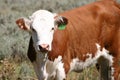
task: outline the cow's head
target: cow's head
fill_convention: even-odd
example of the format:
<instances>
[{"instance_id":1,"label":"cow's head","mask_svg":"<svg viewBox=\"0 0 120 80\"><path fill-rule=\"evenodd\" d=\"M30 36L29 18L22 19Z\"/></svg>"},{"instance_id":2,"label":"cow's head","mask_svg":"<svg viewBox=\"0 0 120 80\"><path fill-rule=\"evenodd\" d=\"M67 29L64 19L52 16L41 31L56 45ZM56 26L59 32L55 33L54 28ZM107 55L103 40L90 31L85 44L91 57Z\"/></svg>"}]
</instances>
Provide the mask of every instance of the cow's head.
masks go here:
<instances>
[{"instance_id":1,"label":"cow's head","mask_svg":"<svg viewBox=\"0 0 120 80\"><path fill-rule=\"evenodd\" d=\"M33 14L29 19L23 18L18 18L20 19L16 20L16 24L22 29L30 32L34 43L34 48L35 46L36 51L45 52L50 51L52 49L51 46L53 38L54 30L58 29L56 28L60 29L59 28L64 26L65 25L67 24L67 19L65 17L59 16L56 15L52 13L45 10L40 10L38 11L37 11L34 13ZM62 29L64 28L60 28Z\"/></svg>"}]
</instances>

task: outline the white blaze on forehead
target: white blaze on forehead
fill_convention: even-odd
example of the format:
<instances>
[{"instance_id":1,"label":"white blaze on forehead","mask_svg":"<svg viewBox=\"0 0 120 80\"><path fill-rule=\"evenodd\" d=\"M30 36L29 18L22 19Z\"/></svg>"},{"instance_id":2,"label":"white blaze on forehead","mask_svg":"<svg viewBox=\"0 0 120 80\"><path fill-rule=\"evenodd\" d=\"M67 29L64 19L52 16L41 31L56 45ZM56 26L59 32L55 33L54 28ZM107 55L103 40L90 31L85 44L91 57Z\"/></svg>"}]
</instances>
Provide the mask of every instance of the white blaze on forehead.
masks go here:
<instances>
[{"instance_id":1,"label":"white blaze on forehead","mask_svg":"<svg viewBox=\"0 0 120 80\"><path fill-rule=\"evenodd\" d=\"M48 19L52 18L50 17L54 18L54 14L48 11L44 10L39 10L35 12L32 14L33 15L29 17L33 20L38 17L40 18L44 18L49 17Z\"/></svg>"},{"instance_id":2,"label":"white blaze on forehead","mask_svg":"<svg viewBox=\"0 0 120 80\"><path fill-rule=\"evenodd\" d=\"M42 28L46 26L48 28L50 28L54 26L54 15L53 14L49 12L44 10L39 10L41 11L38 11L34 13L33 12L32 18L33 16L33 26L34 28L38 27L42 27Z\"/></svg>"}]
</instances>

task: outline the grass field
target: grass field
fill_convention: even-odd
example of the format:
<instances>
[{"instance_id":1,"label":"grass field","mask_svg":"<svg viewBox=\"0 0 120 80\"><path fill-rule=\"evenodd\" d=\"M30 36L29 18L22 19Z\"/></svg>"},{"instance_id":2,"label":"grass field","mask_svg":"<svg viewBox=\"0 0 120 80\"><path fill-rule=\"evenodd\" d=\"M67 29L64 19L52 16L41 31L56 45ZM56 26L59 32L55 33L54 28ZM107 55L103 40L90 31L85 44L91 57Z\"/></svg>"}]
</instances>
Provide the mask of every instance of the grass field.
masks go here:
<instances>
[{"instance_id":1,"label":"grass field","mask_svg":"<svg viewBox=\"0 0 120 80\"><path fill-rule=\"evenodd\" d=\"M80 6L96 1L94 0L0 0L0 80L37 80L37 79L33 70L33 68L31 64L26 55L28 46L29 38L30 38L29 34L25 32L20 30L15 23L15 20L20 17L27 17L31 15L34 11L41 9L46 9L50 11L55 13L60 12L74 8ZM96 70L93 65L93 67L90 68L85 70L81 73L77 74L78 73L70 73L67 80L98 80L99 76L98 72Z\"/></svg>"}]
</instances>

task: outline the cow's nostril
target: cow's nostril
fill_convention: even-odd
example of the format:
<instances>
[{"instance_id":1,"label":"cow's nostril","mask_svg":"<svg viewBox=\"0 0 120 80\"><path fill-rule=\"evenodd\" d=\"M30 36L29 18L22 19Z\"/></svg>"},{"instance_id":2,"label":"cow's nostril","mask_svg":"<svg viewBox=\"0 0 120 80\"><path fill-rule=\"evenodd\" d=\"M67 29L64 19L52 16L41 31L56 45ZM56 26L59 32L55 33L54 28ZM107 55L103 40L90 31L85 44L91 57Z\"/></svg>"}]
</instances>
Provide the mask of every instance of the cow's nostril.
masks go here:
<instances>
[{"instance_id":1,"label":"cow's nostril","mask_svg":"<svg viewBox=\"0 0 120 80\"><path fill-rule=\"evenodd\" d=\"M41 44L40 46L39 44L39 48L41 52L48 52L49 48L49 45L45 44Z\"/></svg>"},{"instance_id":2,"label":"cow's nostril","mask_svg":"<svg viewBox=\"0 0 120 80\"><path fill-rule=\"evenodd\" d=\"M39 44L39 48L41 51L42 48Z\"/></svg>"}]
</instances>

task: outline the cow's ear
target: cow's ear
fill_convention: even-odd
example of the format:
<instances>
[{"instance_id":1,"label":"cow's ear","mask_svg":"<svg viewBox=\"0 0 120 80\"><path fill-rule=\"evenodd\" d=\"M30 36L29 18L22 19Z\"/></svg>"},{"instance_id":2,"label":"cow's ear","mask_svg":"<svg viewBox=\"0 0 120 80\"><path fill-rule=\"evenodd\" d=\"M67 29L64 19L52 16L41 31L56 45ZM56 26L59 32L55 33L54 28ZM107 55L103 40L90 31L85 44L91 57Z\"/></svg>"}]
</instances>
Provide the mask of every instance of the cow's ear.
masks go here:
<instances>
[{"instance_id":1,"label":"cow's ear","mask_svg":"<svg viewBox=\"0 0 120 80\"><path fill-rule=\"evenodd\" d=\"M65 29L67 24L68 24L68 19L64 17L60 16L56 16L58 17L55 17L55 24L58 28L60 30L64 30Z\"/></svg>"},{"instance_id":2,"label":"cow's ear","mask_svg":"<svg viewBox=\"0 0 120 80\"><path fill-rule=\"evenodd\" d=\"M18 27L24 30L30 30L31 21L28 19L24 18L20 18L16 20L16 25L17 23Z\"/></svg>"}]
</instances>

